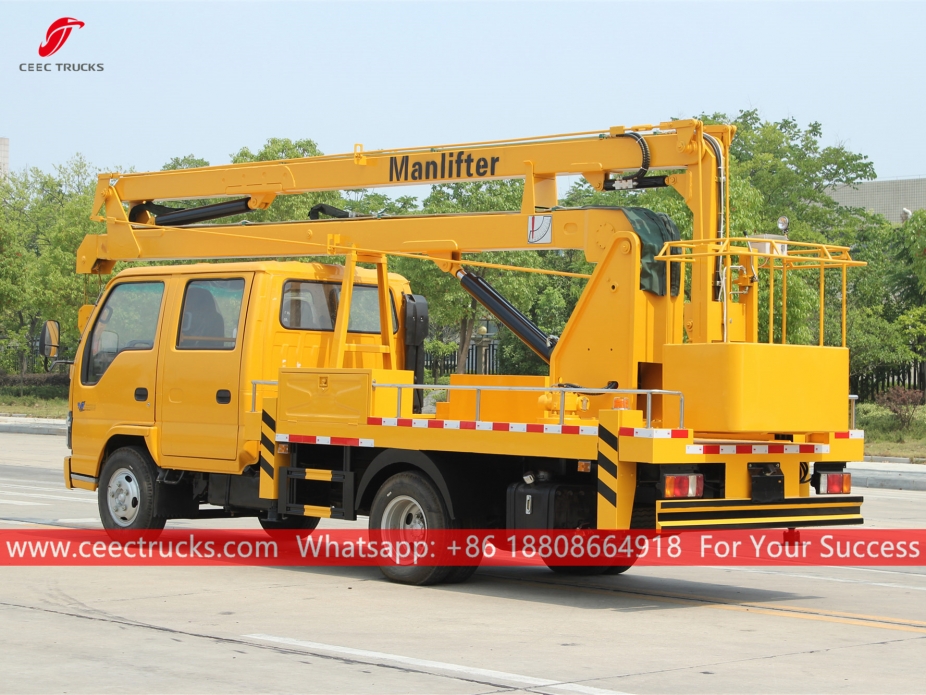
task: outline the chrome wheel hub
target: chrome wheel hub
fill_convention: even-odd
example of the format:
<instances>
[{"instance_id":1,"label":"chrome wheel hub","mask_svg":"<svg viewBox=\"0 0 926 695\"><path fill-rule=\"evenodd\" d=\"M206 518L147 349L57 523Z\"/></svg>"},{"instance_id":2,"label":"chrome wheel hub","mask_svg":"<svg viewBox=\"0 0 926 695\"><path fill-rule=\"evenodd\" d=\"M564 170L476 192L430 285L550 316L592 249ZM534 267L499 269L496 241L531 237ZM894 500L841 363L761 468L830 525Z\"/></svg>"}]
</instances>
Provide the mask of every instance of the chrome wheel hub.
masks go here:
<instances>
[{"instance_id":1,"label":"chrome wheel hub","mask_svg":"<svg viewBox=\"0 0 926 695\"><path fill-rule=\"evenodd\" d=\"M140 498L140 491L137 479L133 472L125 468L119 468L110 479L107 495L108 506L112 519L120 526L126 527L132 524L138 513Z\"/></svg>"},{"instance_id":2,"label":"chrome wheel hub","mask_svg":"<svg viewBox=\"0 0 926 695\"><path fill-rule=\"evenodd\" d=\"M423 509L417 501L409 496L401 495L391 500L387 505L384 511L381 524L382 529L427 531L427 521Z\"/></svg>"}]
</instances>

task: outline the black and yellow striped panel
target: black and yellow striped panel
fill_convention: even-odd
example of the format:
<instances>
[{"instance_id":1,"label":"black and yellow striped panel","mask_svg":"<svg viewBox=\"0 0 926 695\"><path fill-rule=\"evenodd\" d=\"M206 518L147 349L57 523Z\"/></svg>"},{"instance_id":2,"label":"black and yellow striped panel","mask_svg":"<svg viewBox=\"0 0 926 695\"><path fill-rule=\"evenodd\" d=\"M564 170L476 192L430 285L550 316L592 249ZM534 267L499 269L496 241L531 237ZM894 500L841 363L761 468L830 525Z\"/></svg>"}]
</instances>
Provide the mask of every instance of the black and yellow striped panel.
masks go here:
<instances>
[{"instance_id":1,"label":"black and yellow striped panel","mask_svg":"<svg viewBox=\"0 0 926 695\"><path fill-rule=\"evenodd\" d=\"M816 497L785 499L780 503L756 504L741 500L713 500L709 499L658 501L657 506L657 528L672 528L766 528L856 524L864 523L861 514L862 497L846 497L827 500Z\"/></svg>"},{"instance_id":2,"label":"black and yellow striped panel","mask_svg":"<svg viewBox=\"0 0 926 695\"><path fill-rule=\"evenodd\" d=\"M618 500L617 487L618 465L618 445L617 436L603 425L599 425L597 469L598 511L598 528L613 528L616 520Z\"/></svg>"},{"instance_id":3,"label":"black and yellow striped panel","mask_svg":"<svg viewBox=\"0 0 926 695\"><path fill-rule=\"evenodd\" d=\"M274 419L267 411L262 410L261 437L259 449L260 487L262 491L275 489L274 483L275 473L274 461L276 453L276 424ZM270 498L277 498L276 493ZM262 492L261 497L267 497Z\"/></svg>"}]
</instances>

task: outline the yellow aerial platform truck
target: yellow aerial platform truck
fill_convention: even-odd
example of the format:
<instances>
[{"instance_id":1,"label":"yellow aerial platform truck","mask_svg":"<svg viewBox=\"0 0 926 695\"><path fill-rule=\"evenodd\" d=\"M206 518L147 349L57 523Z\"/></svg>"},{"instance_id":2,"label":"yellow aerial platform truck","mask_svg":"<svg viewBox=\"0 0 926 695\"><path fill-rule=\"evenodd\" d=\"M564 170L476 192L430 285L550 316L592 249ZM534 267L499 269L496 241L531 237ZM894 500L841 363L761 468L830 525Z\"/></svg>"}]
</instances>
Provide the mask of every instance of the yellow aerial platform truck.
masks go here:
<instances>
[{"instance_id":1,"label":"yellow aerial platform truck","mask_svg":"<svg viewBox=\"0 0 926 695\"><path fill-rule=\"evenodd\" d=\"M854 262L847 248L794 242L775 235L730 236L728 151L735 127L686 120L535 138L380 151L242 164L150 173L101 174L91 212L106 232L85 237L76 257L78 273L110 274L116 262L344 255L344 265L268 261L135 267L110 280L97 303L80 311L82 337L72 369L66 485L98 491L101 520L109 529L161 528L169 518L252 515L267 529L313 529L320 519L369 517L371 529L534 528L650 529L789 527L861 523L861 498L852 496L845 463L863 456L863 433L853 429L845 341L845 277ZM454 375L435 414L423 414L423 345L428 329L427 301L388 268L388 257L399 255L435 263L550 365L548 377ZM326 205L315 206L309 220L249 224L203 223L266 208L276 197L314 191L484 180L520 178L525 182L520 211L470 214L357 217ZM561 336L547 335L485 281L465 254L502 249L581 249L595 268ZM781 313L782 342L758 342L759 285L779 283L785 303L790 272L820 274L820 344L787 345L786 313ZM556 176L580 173L597 191L672 187L693 214L693 239L683 241L670 218L638 207L558 207ZM842 275L842 345L823 345L824 277L828 270ZM387 567L382 570L393 580L419 584L464 580L473 567ZM224 198L223 202L177 208L163 202ZM769 322L781 311L771 291Z\"/></svg>"}]
</instances>

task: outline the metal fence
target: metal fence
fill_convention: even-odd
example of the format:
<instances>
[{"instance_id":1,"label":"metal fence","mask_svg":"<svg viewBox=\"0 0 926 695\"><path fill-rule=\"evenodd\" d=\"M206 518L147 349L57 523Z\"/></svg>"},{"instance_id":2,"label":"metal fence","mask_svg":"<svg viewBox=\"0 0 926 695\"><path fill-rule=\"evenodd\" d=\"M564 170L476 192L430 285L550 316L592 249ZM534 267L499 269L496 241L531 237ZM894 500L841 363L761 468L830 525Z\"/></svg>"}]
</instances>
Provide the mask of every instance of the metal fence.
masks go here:
<instances>
[{"instance_id":1,"label":"metal fence","mask_svg":"<svg viewBox=\"0 0 926 695\"><path fill-rule=\"evenodd\" d=\"M900 367L890 368L877 368L868 373L852 376L850 380L850 388L851 392L858 395L861 401L874 401L878 394L894 386L901 386L912 389L923 390L926 385L926 362L912 362Z\"/></svg>"},{"instance_id":2,"label":"metal fence","mask_svg":"<svg viewBox=\"0 0 926 695\"><path fill-rule=\"evenodd\" d=\"M499 370L498 361L498 343L494 341L484 346L471 344L468 351L465 372L472 374L498 374ZM455 373L457 366L459 352L444 356L438 365L438 359L425 351L425 369L433 372L436 366L440 367L439 372L444 375Z\"/></svg>"}]
</instances>

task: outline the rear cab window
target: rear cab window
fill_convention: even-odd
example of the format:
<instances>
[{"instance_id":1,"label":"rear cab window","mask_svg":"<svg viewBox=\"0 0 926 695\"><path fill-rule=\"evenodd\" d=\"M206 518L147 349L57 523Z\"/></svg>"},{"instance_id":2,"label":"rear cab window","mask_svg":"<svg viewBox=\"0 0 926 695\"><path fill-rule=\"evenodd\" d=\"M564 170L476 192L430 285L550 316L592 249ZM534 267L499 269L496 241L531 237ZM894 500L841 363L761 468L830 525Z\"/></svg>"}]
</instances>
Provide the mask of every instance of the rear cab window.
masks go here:
<instances>
[{"instance_id":1,"label":"rear cab window","mask_svg":"<svg viewBox=\"0 0 926 695\"><path fill-rule=\"evenodd\" d=\"M295 330L333 331L337 316L341 289L341 283L316 281L289 280L284 283L280 315L281 326ZM366 285L354 284L347 332L355 333L380 334L380 319L378 289L377 285ZM398 323L394 299L391 290L389 293L392 317L392 331L397 332Z\"/></svg>"}]
</instances>

